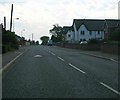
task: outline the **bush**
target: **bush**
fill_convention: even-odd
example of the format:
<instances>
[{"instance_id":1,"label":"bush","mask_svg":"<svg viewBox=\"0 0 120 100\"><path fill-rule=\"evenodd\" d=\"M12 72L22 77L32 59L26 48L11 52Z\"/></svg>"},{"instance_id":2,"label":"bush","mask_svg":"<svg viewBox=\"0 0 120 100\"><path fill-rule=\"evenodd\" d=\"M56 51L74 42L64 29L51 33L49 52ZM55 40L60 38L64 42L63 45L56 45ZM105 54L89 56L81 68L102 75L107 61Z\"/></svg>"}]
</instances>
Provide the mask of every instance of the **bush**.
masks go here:
<instances>
[{"instance_id":1,"label":"bush","mask_svg":"<svg viewBox=\"0 0 120 100\"><path fill-rule=\"evenodd\" d=\"M11 51L17 49L19 49L19 46L14 32L6 31L2 33L2 53L7 53L5 52Z\"/></svg>"},{"instance_id":2,"label":"bush","mask_svg":"<svg viewBox=\"0 0 120 100\"><path fill-rule=\"evenodd\" d=\"M120 29L117 29L112 32L111 33L109 37L109 40L114 41L120 41Z\"/></svg>"},{"instance_id":3,"label":"bush","mask_svg":"<svg viewBox=\"0 0 120 100\"><path fill-rule=\"evenodd\" d=\"M96 39L90 39L88 42L88 44L98 44L100 41Z\"/></svg>"}]
</instances>

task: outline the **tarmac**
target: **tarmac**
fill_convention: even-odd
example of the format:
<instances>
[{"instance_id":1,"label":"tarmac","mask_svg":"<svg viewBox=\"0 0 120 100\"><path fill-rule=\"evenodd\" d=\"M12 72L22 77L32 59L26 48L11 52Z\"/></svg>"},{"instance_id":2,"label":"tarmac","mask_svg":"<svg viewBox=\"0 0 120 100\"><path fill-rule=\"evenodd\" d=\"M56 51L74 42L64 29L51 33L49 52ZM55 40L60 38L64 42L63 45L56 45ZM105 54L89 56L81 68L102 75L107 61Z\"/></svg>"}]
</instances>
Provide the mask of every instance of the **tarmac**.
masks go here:
<instances>
[{"instance_id":1,"label":"tarmac","mask_svg":"<svg viewBox=\"0 0 120 100\"><path fill-rule=\"evenodd\" d=\"M4 67L9 65L13 62L20 56L25 52L30 49L30 46L22 46L24 47L20 47L20 49L12 52L7 52L9 53L2 54L2 68L4 68ZM98 58L110 60L116 62L117 64L119 60L118 57L119 59L118 55L113 54L103 53L99 51L89 51L79 50L80 52L81 53L86 55L93 56Z\"/></svg>"}]
</instances>

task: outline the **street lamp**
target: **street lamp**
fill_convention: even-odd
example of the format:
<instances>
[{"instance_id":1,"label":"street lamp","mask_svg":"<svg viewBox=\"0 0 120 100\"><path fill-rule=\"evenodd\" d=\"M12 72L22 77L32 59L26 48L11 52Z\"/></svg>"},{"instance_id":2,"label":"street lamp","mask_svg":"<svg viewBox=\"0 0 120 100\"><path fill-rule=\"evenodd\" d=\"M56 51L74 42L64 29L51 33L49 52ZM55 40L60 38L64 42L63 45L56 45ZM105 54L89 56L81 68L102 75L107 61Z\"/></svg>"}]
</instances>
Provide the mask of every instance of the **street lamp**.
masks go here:
<instances>
[{"instance_id":1,"label":"street lamp","mask_svg":"<svg viewBox=\"0 0 120 100\"><path fill-rule=\"evenodd\" d=\"M13 33L14 31L14 20L19 20L19 18L14 18L13 21Z\"/></svg>"}]
</instances>

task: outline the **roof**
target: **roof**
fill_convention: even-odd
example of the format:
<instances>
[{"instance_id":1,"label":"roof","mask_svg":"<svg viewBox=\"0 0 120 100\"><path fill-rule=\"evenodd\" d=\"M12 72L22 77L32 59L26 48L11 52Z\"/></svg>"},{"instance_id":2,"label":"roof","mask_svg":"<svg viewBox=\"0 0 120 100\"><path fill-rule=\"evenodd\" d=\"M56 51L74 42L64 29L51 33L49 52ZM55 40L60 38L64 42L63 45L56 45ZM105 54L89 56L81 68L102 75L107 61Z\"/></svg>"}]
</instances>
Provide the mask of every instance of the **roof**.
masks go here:
<instances>
[{"instance_id":1,"label":"roof","mask_svg":"<svg viewBox=\"0 0 120 100\"><path fill-rule=\"evenodd\" d=\"M120 20L116 19L105 19L105 23L107 26L108 27L116 27L120 26Z\"/></svg>"},{"instance_id":2,"label":"roof","mask_svg":"<svg viewBox=\"0 0 120 100\"><path fill-rule=\"evenodd\" d=\"M99 31L104 29L102 27L105 20L97 19L74 19L73 21L73 25L75 23L77 30L79 29L82 24L84 24L88 30L93 31L94 30L95 31Z\"/></svg>"},{"instance_id":3,"label":"roof","mask_svg":"<svg viewBox=\"0 0 120 100\"><path fill-rule=\"evenodd\" d=\"M72 26L63 26L63 34L65 34L69 31L72 31L72 29L73 31Z\"/></svg>"}]
</instances>

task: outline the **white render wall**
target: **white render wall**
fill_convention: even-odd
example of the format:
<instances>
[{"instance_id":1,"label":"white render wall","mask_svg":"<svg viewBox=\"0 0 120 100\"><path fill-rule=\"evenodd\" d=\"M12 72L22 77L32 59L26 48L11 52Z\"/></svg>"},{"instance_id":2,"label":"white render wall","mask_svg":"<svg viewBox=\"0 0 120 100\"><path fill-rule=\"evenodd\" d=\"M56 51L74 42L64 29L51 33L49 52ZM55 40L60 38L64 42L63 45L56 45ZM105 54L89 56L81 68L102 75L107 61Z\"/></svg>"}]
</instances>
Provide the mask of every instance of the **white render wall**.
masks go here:
<instances>
[{"instance_id":1,"label":"white render wall","mask_svg":"<svg viewBox=\"0 0 120 100\"><path fill-rule=\"evenodd\" d=\"M68 31L66 35L66 41L70 42L68 43L73 43L74 39L74 35L75 36L73 31Z\"/></svg>"},{"instance_id":2,"label":"white render wall","mask_svg":"<svg viewBox=\"0 0 120 100\"><path fill-rule=\"evenodd\" d=\"M118 3L118 19L120 19L120 0Z\"/></svg>"},{"instance_id":3,"label":"white render wall","mask_svg":"<svg viewBox=\"0 0 120 100\"><path fill-rule=\"evenodd\" d=\"M99 38L104 39L104 31L99 31L99 33L98 35L98 31L91 31L91 33L93 35L88 34L90 33L90 31L88 31L84 24L80 26L79 30L75 32L75 40L79 41L78 42L82 39L83 40L84 39L88 41L89 39L93 39L97 38L96 39L98 38L101 39ZM86 33L83 35L81 35L81 31L84 31Z\"/></svg>"},{"instance_id":4,"label":"white render wall","mask_svg":"<svg viewBox=\"0 0 120 100\"><path fill-rule=\"evenodd\" d=\"M73 25L74 29L74 36L75 34L74 40L75 42L78 41L78 32L76 28L76 25L75 24Z\"/></svg>"}]
</instances>

